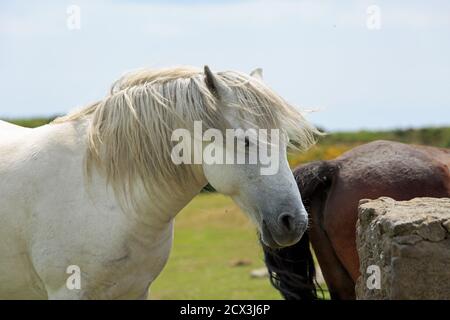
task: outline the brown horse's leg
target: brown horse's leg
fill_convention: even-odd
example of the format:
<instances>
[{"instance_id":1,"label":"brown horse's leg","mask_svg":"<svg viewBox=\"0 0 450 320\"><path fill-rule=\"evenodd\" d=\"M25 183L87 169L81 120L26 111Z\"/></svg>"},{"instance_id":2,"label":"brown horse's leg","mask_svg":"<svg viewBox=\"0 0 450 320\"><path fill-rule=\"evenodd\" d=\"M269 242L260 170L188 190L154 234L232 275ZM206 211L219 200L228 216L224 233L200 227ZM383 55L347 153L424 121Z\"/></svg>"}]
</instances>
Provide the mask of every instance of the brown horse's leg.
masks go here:
<instances>
[{"instance_id":1,"label":"brown horse's leg","mask_svg":"<svg viewBox=\"0 0 450 320\"><path fill-rule=\"evenodd\" d=\"M310 233L310 240L319 263L323 275L329 290L332 299L355 299L355 294L354 283L350 276L336 255L330 241L323 229L316 227L317 228L312 227Z\"/></svg>"},{"instance_id":2,"label":"brown horse's leg","mask_svg":"<svg viewBox=\"0 0 450 320\"><path fill-rule=\"evenodd\" d=\"M311 203L310 211L311 217L311 223L309 235L311 244L313 248L320 266L324 278L332 299L339 299L346 300L355 299L355 284L351 277L338 257L324 227L324 217L326 205L328 199L328 193L324 193L321 197L316 197Z\"/></svg>"}]
</instances>

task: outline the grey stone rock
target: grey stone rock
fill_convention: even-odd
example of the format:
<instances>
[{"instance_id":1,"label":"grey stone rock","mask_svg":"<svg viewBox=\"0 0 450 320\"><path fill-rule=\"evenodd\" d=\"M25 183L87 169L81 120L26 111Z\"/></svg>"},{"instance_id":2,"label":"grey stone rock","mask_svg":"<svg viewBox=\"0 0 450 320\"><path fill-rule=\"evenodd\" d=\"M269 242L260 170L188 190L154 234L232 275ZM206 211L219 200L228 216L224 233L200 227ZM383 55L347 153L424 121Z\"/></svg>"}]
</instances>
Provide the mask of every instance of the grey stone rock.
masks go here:
<instances>
[{"instance_id":1,"label":"grey stone rock","mask_svg":"<svg viewBox=\"0 0 450 320\"><path fill-rule=\"evenodd\" d=\"M408 201L397 201L383 197L376 200L360 202L357 226L357 247L360 260L360 269L361 275L357 281L356 288L357 299L450 299L450 199L418 198ZM379 267L379 288L369 288L368 284L374 275L366 270L373 270L373 266Z\"/></svg>"}]
</instances>

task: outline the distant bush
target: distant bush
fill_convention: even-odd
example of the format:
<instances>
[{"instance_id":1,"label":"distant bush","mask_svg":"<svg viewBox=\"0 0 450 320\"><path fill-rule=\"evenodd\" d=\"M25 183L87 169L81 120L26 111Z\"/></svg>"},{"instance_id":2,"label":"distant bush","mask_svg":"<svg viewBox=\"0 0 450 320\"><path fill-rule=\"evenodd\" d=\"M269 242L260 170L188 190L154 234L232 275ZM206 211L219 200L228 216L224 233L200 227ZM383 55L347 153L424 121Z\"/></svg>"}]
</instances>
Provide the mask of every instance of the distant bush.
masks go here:
<instances>
[{"instance_id":1,"label":"distant bush","mask_svg":"<svg viewBox=\"0 0 450 320\"><path fill-rule=\"evenodd\" d=\"M40 118L20 119L13 119L9 120L7 119L4 121L7 121L23 127L33 128L41 126L47 124L52 121L57 117L55 115L54 117L48 118Z\"/></svg>"},{"instance_id":2,"label":"distant bush","mask_svg":"<svg viewBox=\"0 0 450 320\"><path fill-rule=\"evenodd\" d=\"M368 131L344 132L339 132L330 134L320 139L319 143L328 145L332 144L365 143L376 140L389 140L407 143L420 144L439 147L450 148L450 127L438 127L434 128L406 129L399 129L388 131Z\"/></svg>"},{"instance_id":3,"label":"distant bush","mask_svg":"<svg viewBox=\"0 0 450 320\"><path fill-rule=\"evenodd\" d=\"M287 155L291 167L295 167L303 163L320 160L328 160L333 159L352 148L362 144L377 140L389 140L412 144L419 144L446 148L450 148L450 127L442 127L438 128L405 129L403 130L398 129L389 131L370 131L342 132L332 133L320 138L317 144L305 153L295 153Z\"/></svg>"}]
</instances>

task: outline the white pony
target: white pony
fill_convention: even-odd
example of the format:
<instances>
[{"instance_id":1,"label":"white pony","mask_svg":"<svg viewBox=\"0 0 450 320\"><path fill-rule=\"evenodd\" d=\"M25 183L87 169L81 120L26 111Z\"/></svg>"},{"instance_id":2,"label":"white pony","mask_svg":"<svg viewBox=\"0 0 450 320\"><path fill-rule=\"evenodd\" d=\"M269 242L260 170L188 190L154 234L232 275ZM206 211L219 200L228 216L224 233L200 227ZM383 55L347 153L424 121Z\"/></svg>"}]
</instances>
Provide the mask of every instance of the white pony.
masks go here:
<instances>
[{"instance_id":1,"label":"white pony","mask_svg":"<svg viewBox=\"0 0 450 320\"><path fill-rule=\"evenodd\" d=\"M282 247L296 243L307 228L307 215L286 158L287 139L280 141L279 170L275 175L260 175L259 164L190 164L175 165L171 160L171 133L178 128L192 129L193 121L202 121L204 129L251 128L282 128L293 137L297 146L306 147L311 143L316 130L304 120L301 114L266 86L262 81L260 68L249 75L230 71L213 74L207 66L204 70L188 67L143 71L128 74L117 81L106 98L42 127L27 129L0 121L0 299L134 299L147 297L149 286L165 265L171 249L174 217L208 182L219 192L231 196L255 223L264 242L271 247ZM79 282L72 277L79 271Z\"/></svg>"}]
</instances>

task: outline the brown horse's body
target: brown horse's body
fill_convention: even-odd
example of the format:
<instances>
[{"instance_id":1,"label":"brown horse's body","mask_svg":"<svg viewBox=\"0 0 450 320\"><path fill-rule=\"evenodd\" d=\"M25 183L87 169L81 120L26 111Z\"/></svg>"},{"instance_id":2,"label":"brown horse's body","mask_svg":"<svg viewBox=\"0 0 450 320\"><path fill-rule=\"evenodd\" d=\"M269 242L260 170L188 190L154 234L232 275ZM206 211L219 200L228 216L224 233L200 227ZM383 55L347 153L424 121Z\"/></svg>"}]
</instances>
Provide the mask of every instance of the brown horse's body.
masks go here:
<instances>
[{"instance_id":1,"label":"brown horse's body","mask_svg":"<svg viewBox=\"0 0 450 320\"><path fill-rule=\"evenodd\" d=\"M355 148L334 160L315 162L298 167L294 172L304 201L309 211L311 222L308 234L332 298L341 299L353 299L355 295L354 288L356 279L359 275L359 261L356 248L356 225L359 199L374 199L384 195L399 200L407 200L417 197L450 197L450 150L385 141L376 141ZM264 248L266 255L266 262L270 270L277 273L272 280L286 298L315 298L315 290L312 295L305 294L313 283L314 271L310 255L305 254L305 246L308 246L307 236L306 239L291 247L275 251ZM298 270L300 278L288 274Z\"/></svg>"}]
</instances>

